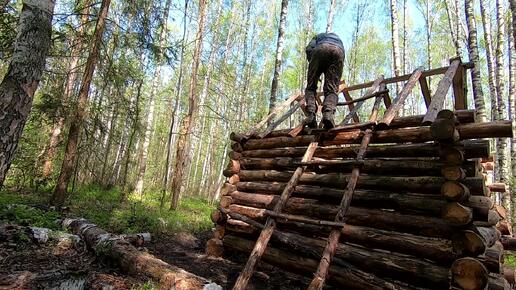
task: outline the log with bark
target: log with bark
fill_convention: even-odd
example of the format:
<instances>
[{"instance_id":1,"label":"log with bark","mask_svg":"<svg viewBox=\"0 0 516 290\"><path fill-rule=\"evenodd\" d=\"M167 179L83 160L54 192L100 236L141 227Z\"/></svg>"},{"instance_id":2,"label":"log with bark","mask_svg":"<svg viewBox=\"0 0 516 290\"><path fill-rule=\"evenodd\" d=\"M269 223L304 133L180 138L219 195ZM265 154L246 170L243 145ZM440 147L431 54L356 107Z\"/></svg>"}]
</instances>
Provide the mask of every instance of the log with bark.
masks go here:
<instances>
[{"instance_id":1,"label":"log with bark","mask_svg":"<svg viewBox=\"0 0 516 290\"><path fill-rule=\"evenodd\" d=\"M91 223L83 219L63 219L62 225L81 237L92 250L98 255L108 259L116 264L124 271L130 274L135 275L143 274L158 281L160 289L222 289L221 287L203 278L190 273L178 267L168 264L148 253L139 251L133 246L126 241L111 234Z\"/></svg>"},{"instance_id":2,"label":"log with bark","mask_svg":"<svg viewBox=\"0 0 516 290\"><path fill-rule=\"evenodd\" d=\"M334 264L345 267L348 263L360 269L374 274L384 278L402 280L410 282L414 285L436 288L443 287L449 283L448 276L448 268L411 256L398 254L392 252L373 250L358 246L347 244L339 244L336 250ZM320 258L320 252L326 244L324 240L320 239L306 237L297 234L280 231L273 232L273 241L279 249L285 247L293 251L298 255L310 258ZM258 232L255 228L251 237L255 237ZM226 239L223 242L228 243Z\"/></svg>"},{"instance_id":3,"label":"log with bark","mask_svg":"<svg viewBox=\"0 0 516 290\"><path fill-rule=\"evenodd\" d=\"M445 183L445 179L441 177L429 176L401 177L397 176L361 175L357 187L359 189L374 189L381 188L384 190L390 190L402 192L429 193L437 193L441 192L441 185ZM322 174L304 173L300 179L300 184L311 185L319 185L336 188L345 188L349 175L334 173ZM238 175L240 181L258 181L281 182L287 182L292 174L292 171L258 170L241 170ZM479 177L470 177L462 180L461 183L467 187L472 195L487 196L483 178Z\"/></svg>"},{"instance_id":4,"label":"log with bark","mask_svg":"<svg viewBox=\"0 0 516 290\"><path fill-rule=\"evenodd\" d=\"M368 147L366 157L368 158L385 157L410 158L433 157L440 157L442 152L441 148L438 144L428 143L416 143L414 144L380 145L382 146L372 145ZM242 157L261 158L288 157L301 157L306 150L306 146L302 147L297 147L279 148L263 150L246 150L241 153L230 153L231 159L238 159ZM489 140L466 140L453 147L459 149L461 159L459 165L466 159L487 157L490 153ZM348 146L346 147L318 147L313 157L332 159L333 158L355 158L358 146Z\"/></svg>"},{"instance_id":5,"label":"log with bark","mask_svg":"<svg viewBox=\"0 0 516 290\"><path fill-rule=\"evenodd\" d=\"M498 137L499 138L507 137L512 138L512 126L510 121L495 121L497 122L475 123L456 126L461 140ZM430 127L417 127L415 128L408 128L379 131L374 132L372 139L372 143L394 143L417 142L425 142L435 140L431 133ZM249 140L244 144L243 149L245 150L268 149L284 147L293 147L306 146L317 139L315 135L306 135L295 137L275 137L263 139L253 139ZM353 130L346 132L340 132L326 137L324 142L321 142L321 146L349 144L356 144L361 142L364 132L360 130Z\"/></svg>"},{"instance_id":6,"label":"log with bark","mask_svg":"<svg viewBox=\"0 0 516 290\"><path fill-rule=\"evenodd\" d=\"M310 170L319 173L342 172L351 172L353 166L360 166L362 172L368 174L393 175L404 176L438 176L442 175L449 180L458 180L467 177L475 177L477 173L478 169L476 162L472 161L466 161L461 167L457 166L445 166L445 163L435 159L424 158L418 159L385 159L366 159L362 161L356 161L352 159L329 160L321 159L306 163ZM242 157L238 161L232 160L228 163L227 169L223 172L226 177L236 174L241 170L293 170L301 164L300 158L283 157L269 158L252 158Z\"/></svg>"},{"instance_id":7,"label":"log with bark","mask_svg":"<svg viewBox=\"0 0 516 290\"><path fill-rule=\"evenodd\" d=\"M394 283L386 281L364 271L361 271L349 265L346 267L335 265L330 266L330 273L329 282L331 284L349 289L369 289L376 290L387 289L412 289ZM265 251L261 259L268 263L290 271L296 273L307 276L312 274L317 267L318 262L316 259L304 258L294 255L289 251L280 249L276 247L268 246ZM224 236L224 246L230 250L245 252L250 253L254 246L255 242L251 240L231 235Z\"/></svg>"}]
</instances>

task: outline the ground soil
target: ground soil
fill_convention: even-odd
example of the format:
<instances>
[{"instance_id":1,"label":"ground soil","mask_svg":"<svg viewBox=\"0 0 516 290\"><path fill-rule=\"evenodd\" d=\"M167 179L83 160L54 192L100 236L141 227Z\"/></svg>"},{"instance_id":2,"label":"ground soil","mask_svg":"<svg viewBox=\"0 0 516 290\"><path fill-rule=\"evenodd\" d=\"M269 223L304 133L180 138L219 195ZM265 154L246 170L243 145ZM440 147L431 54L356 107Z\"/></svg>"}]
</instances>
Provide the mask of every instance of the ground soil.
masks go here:
<instances>
[{"instance_id":1,"label":"ground soil","mask_svg":"<svg viewBox=\"0 0 516 290\"><path fill-rule=\"evenodd\" d=\"M0 233L0 290L7 289L128 289L141 288L148 280L144 277L133 277L125 275L108 262L97 257L83 245L64 243L50 240L45 243L39 243L20 233L5 234L5 228ZM149 252L170 264L175 265L195 274L206 278L220 285L225 289L231 289L247 256L230 252L226 259L209 257L204 254L204 245L211 236L210 231L196 234L184 233L170 235L154 236L152 242L140 249ZM258 268L250 282L248 290L258 289L306 289L308 282L306 278L287 273L266 264L262 264Z\"/></svg>"}]
</instances>

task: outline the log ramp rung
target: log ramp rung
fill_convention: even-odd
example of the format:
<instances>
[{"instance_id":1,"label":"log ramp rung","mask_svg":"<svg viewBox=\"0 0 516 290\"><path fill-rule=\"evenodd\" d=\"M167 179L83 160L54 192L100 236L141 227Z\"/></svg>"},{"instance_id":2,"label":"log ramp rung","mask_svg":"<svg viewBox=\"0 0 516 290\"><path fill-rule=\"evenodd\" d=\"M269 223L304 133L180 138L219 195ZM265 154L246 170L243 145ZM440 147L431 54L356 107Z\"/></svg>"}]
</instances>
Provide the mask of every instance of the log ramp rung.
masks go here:
<instances>
[{"instance_id":1,"label":"log ramp rung","mask_svg":"<svg viewBox=\"0 0 516 290\"><path fill-rule=\"evenodd\" d=\"M491 191L503 191L506 186L498 184L485 185L485 172L493 168L488 138L512 137L512 124L507 121L475 123L474 110L466 110L466 71L472 66L456 58L450 60L450 66L426 71L419 68L409 75L385 79L382 75L373 82L347 87L342 83L339 89L344 95L350 114L333 130L308 130L300 126L292 129L276 130L277 126L304 106L301 94L294 94L246 134L231 133L230 163L223 173L228 178L222 189L219 207L210 216L216 225L213 238L207 242L206 253L219 256L226 250L251 253L233 289L245 289L259 260L313 279L308 289L323 289L325 282L346 289L508 289L514 282L514 270L503 265L503 249L516 249L516 239L511 238L512 231L505 212L490 199ZM425 100L428 110L425 115L397 117L399 111L418 83L425 94ZM375 100L369 120L361 123L355 118L358 108L371 99ZM439 74L444 75L433 95L428 89L427 78ZM445 98L451 87L455 98L455 111L444 110ZM400 92L391 100L386 84L406 82ZM366 89L362 97L352 100L350 91ZM379 107L384 103L386 110L381 117Z\"/></svg>"}]
</instances>

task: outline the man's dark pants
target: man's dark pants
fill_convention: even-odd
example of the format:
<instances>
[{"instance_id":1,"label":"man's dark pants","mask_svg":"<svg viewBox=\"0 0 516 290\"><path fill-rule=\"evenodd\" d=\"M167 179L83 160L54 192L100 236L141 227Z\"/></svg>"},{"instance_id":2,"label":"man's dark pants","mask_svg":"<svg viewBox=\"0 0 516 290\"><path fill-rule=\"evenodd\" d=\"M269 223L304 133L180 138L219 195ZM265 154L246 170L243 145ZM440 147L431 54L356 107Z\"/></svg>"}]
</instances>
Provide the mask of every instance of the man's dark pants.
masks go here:
<instances>
[{"instance_id":1,"label":"man's dark pants","mask_svg":"<svg viewBox=\"0 0 516 290\"><path fill-rule=\"evenodd\" d=\"M309 64L307 82L307 86L305 92L306 108L308 112L316 112L315 93L316 95L318 81L322 73L325 77L323 89L324 93L323 112L331 111L334 112L338 99L338 90L343 68L344 52L337 46L330 44L323 43L316 46L313 51Z\"/></svg>"}]
</instances>

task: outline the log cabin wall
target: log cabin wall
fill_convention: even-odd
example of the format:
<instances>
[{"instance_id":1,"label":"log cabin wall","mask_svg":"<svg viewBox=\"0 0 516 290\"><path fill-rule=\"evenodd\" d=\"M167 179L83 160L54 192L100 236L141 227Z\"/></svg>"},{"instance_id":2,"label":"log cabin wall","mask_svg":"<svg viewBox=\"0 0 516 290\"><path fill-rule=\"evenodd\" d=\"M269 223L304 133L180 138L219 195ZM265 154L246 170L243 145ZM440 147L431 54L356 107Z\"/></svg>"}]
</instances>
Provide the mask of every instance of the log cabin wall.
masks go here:
<instances>
[{"instance_id":1,"label":"log cabin wall","mask_svg":"<svg viewBox=\"0 0 516 290\"><path fill-rule=\"evenodd\" d=\"M408 84L425 78L438 70L445 75L432 99L427 102L428 114L419 116L396 117L396 111L387 110L380 122L344 124L329 131L292 129L276 130L270 124L262 134L256 129L247 134L231 134L232 146L231 159L224 173L227 179L222 189L219 208L211 214L215 225L214 236L207 244L207 254L222 256L225 250L250 253L267 217L274 217L278 225L262 258L265 262L304 276L313 277L330 231L340 229L340 241L330 265L328 283L346 289L484 289L509 289L508 280L514 284L514 271L504 267L503 245L512 242L505 236L510 228L502 211L490 198L491 191L484 178L490 155L489 138L513 136L510 121L475 123L474 110L466 110L463 75L468 66L452 59L450 67L435 70L414 72L411 76L398 77L395 81L406 81L407 95L391 100L382 85L394 80L381 78L376 82L354 86L359 89L377 85L377 92L370 89L360 101L351 102L346 98L346 105L358 105L382 93L387 107L400 106L412 88ZM360 168L360 173L350 206L342 223L334 222L353 168ZM293 193L280 214L272 211L296 168L306 167ZM363 159L355 159L365 130L372 130L371 141ZM451 86L454 90L456 111L443 110L444 97ZM310 143L320 141L311 162L301 162L302 158ZM276 115L265 119L262 125L274 119L280 112L272 112ZM290 97L291 102L301 98ZM304 107L300 100L298 108Z\"/></svg>"}]
</instances>

